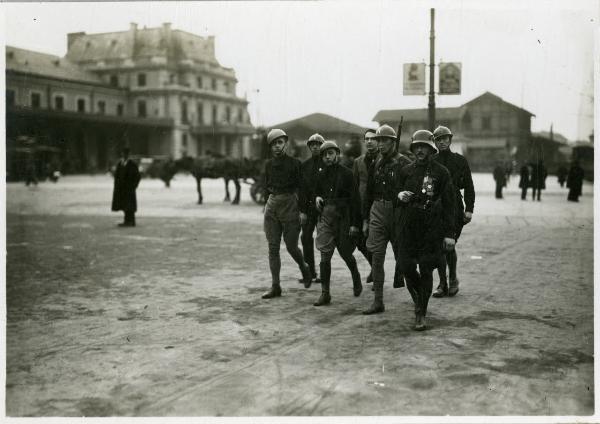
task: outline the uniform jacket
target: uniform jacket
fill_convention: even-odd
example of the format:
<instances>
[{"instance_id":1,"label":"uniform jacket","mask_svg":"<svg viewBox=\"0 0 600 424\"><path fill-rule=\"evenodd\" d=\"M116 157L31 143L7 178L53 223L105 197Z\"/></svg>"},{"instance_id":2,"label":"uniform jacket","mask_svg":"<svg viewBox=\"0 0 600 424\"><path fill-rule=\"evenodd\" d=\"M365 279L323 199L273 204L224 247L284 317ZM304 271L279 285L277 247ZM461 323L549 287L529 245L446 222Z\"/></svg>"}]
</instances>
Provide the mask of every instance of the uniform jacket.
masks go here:
<instances>
[{"instance_id":1,"label":"uniform jacket","mask_svg":"<svg viewBox=\"0 0 600 424\"><path fill-rule=\"evenodd\" d=\"M376 152L372 157L368 158L366 154L364 154L355 159L353 166L353 173L355 186L358 188L359 195L360 197L361 205L366 196L368 178L369 170L374 163L377 159L378 155ZM370 163L368 163L370 158L372 159Z\"/></svg>"},{"instance_id":2,"label":"uniform jacket","mask_svg":"<svg viewBox=\"0 0 600 424\"><path fill-rule=\"evenodd\" d=\"M265 164L265 191L266 199L270 194L293 193L299 195L301 180L301 164L299 160L286 154L281 155L283 156L270 158ZM306 212L305 207L305 203L298 202L298 207L300 212Z\"/></svg>"},{"instance_id":3,"label":"uniform jacket","mask_svg":"<svg viewBox=\"0 0 600 424\"><path fill-rule=\"evenodd\" d=\"M462 212L463 208L467 212L473 212L475 199L475 193L473 184L471 171L467 159L463 156L457 153L449 151L443 152L434 157L435 160L442 165L447 168L451 176L453 186L456 192L456 205ZM463 197L460 192L460 190L464 190L464 207L463 204Z\"/></svg>"},{"instance_id":4,"label":"uniform jacket","mask_svg":"<svg viewBox=\"0 0 600 424\"><path fill-rule=\"evenodd\" d=\"M537 189L545 189L546 187L545 181L547 177L547 170L542 163L537 163L532 166L532 172L530 178L530 187Z\"/></svg>"},{"instance_id":5,"label":"uniform jacket","mask_svg":"<svg viewBox=\"0 0 600 424\"><path fill-rule=\"evenodd\" d=\"M455 230L456 196L449 170L434 160L426 164L412 163L402 168L398 180L400 191L410 191L414 194L409 203L401 203L400 226L411 226L409 209L413 208L425 211L429 215L428 224L434 233L431 238L435 240L445 238L454 238ZM423 182L426 176L430 177L427 183Z\"/></svg>"},{"instance_id":6,"label":"uniform jacket","mask_svg":"<svg viewBox=\"0 0 600 424\"><path fill-rule=\"evenodd\" d=\"M397 203L397 195L400 190L398 186L398 177L401 169L412 162L407 157L397 152L390 157L384 157L380 154L369 171L365 198L362 201L362 215L363 219L367 219L372 205L377 196Z\"/></svg>"},{"instance_id":7,"label":"uniform jacket","mask_svg":"<svg viewBox=\"0 0 600 424\"><path fill-rule=\"evenodd\" d=\"M125 163L121 159L116 167L114 179L114 186L112 204L112 211L137 211L136 191L141 177L137 165L129 158Z\"/></svg>"},{"instance_id":8,"label":"uniform jacket","mask_svg":"<svg viewBox=\"0 0 600 424\"><path fill-rule=\"evenodd\" d=\"M355 226L360 228L361 223L360 204L359 193L355 185L352 171L346 167L338 163L331 166L325 166L316 184L315 195L323 198L326 204L334 204L341 215L350 226Z\"/></svg>"},{"instance_id":9,"label":"uniform jacket","mask_svg":"<svg viewBox=\"0 0 600 424\"><path fill-rule=\"evenodd\" d=\"M318 211L316 210L314 202L316 181L319 179L319 173L323 170L324 166L320 156L312 157L301 163L301 182L299 196L299 203L303 204L303 208L308 214L317 215Z\"/></svg>"},{"instance_id":10,"label":"uniform jacket","mask_svg":"<svg viewBox=\"0 0 600 424\"><path fill-rule=\"evenodd\" d=\"M497 185L504 186L506 183L506 172L505 167L499 165L494 168L493 174L494 180L495 180Z\"/></svg>"}]
</instances>

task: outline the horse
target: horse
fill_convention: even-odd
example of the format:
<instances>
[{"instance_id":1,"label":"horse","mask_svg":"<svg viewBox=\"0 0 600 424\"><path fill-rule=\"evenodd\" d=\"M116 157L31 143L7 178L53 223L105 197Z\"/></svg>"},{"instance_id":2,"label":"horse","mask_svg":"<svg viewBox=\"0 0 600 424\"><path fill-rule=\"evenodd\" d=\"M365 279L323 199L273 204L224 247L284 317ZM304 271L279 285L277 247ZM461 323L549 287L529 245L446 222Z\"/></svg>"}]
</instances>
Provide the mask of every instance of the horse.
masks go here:
<instances>
[{"instance_id":1,"label":"horse","mask_svg":"<svg viewBox=\"0 0 600 424\"><path fill-rule=\"evenodd\" d=\"M214 155L206 155L193 158L188 156L182 158L175 161L177 170L181 170L186 171L192 174L196 180L198 196L198 204L203 204L203 198L201 186L201 182L203 178L223 178L225 182L225 196L224 201L231 201L231 204L237 205L240 201L241 186L240 179L247 183L249 179L258 180L260 177L263 165L263 161L244 158L238 158L218 157ZM229 190L229 182L234 181L236 192L232 201Z\"/></svg>"}]
</instances>

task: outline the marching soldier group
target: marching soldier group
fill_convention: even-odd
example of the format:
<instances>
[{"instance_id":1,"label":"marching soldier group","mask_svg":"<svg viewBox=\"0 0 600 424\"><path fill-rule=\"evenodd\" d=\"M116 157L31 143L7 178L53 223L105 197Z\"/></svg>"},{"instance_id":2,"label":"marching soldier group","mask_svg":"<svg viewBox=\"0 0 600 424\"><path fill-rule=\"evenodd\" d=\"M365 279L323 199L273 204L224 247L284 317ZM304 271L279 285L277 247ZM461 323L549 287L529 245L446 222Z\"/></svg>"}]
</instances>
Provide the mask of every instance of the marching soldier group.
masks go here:
<instances>
[{"instance_id":1,"label":"marching soldier group","mask_svg":"<svg viewBox=\"0 0 600 424\"><path fill-rule=\"evenodd\" d=\"M341 149L332 141L325 141L321 135L315 134L308 139L307 146L313 155L303 163L285 154L288 137L281 129L272 129L266 137L274 157L265 166L267 198L264 214L264 229L268 243L272 286L262 297L268 299L281 296L279 248L282 236L288 251L299 267L302 277L300 281L307 288L316 283L321 283L322 292L314 306L322 306L331 303L331 259L336 249L350 271L354 296L360 296L363 289L361 278L353 252L358 248L370 265L372 270L366 280L373 283L374 301L362 314L368 315L384 312L383 291L385 277L384 264L388 243L392 245L395 260L394 287L406 286L415 305L415 331L426 330L426 314L433 287L433 272L437 267L441 282L433 295L437 297L453 296L458 292L457 261L455 246L463 225L471 221L475 197L470 169L464 157L450 151L452 134L447 127L439 127L432 133L426 130L418 130L413 134L410 148L415 161L398 152L397 134L389 125L383 125L376 130L367 130L364 135L366 153L355 160L351 170L340 163ZM320 254L318 273L315 265L313 239ZM301 231L303 252L297 247ZM446 265L451 273L447 286ZM464 205L461 193L464 189Z\"/></svg>"}]
</instances>

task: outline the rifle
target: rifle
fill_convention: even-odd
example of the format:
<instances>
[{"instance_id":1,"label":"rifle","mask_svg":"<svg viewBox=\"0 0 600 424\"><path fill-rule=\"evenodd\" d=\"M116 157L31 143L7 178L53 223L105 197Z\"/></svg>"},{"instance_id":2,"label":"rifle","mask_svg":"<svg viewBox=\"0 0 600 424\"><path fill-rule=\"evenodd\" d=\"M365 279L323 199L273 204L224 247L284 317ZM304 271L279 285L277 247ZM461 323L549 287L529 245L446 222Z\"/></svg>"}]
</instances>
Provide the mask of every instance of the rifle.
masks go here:
<instances>
[{"instance_id":1,"label":"rifle","mask_svg":"<svg viewBox=\"0 0 600 424\"><path fill-rule=\"evenodd\" d=\"M400 142L400 138L402 130L403 122L403 115L402 115L398 126L396 142L396 151L399 152Z\"/></svg>"}]
</instances>

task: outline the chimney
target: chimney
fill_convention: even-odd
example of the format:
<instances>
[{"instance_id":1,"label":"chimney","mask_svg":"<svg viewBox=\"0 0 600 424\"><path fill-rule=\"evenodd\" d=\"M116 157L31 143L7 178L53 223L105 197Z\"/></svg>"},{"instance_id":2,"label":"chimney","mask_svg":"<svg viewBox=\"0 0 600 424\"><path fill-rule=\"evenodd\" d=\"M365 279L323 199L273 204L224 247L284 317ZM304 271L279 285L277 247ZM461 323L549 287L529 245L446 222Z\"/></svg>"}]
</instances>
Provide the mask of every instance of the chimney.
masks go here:
<instances>
[{"instance_id":1,"label":"chimney","mask_svg":"<svg viewBox=\"0 0 600 424\"><path fill-rule=\"evenodd\" d=\"M70 49L73 43L78 39L86 34L85 32L78 32L74 33L71 33L67 34L68 42L68 49Z\"/></svg>"}]
</instances>

